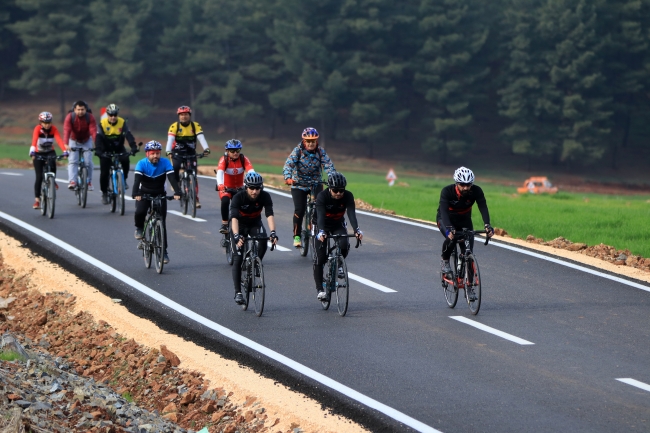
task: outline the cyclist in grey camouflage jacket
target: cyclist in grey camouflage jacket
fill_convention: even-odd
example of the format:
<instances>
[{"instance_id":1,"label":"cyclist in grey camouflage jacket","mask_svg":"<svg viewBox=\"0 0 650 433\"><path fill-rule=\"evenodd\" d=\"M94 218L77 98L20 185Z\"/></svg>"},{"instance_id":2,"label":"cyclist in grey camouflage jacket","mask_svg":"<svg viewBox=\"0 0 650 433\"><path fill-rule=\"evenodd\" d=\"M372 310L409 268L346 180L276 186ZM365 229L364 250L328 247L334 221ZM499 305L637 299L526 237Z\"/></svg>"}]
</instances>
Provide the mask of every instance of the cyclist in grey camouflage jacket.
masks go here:
<instances>
[{"instance_id":1,"label":"cyclist in grey camouflage jacket","mask_svg":"<svg viewBox=\"0 0 650 433\"><path fill-rule=\"evenodd\" d=\"M335 172L334 166L324 149L320 148L318 144L319 134L315 128L307 127L302 134L302 142L294 149L285 162L283 173L286 185L292 185L291 192L294 204L293 227L294 247L301 248L300 231L306 208L307 197L313 183L321 181L323 168L328 174ZM318 184L315 191L316 195L323 189L322 184Z\"/></svg>"}]
</instances>

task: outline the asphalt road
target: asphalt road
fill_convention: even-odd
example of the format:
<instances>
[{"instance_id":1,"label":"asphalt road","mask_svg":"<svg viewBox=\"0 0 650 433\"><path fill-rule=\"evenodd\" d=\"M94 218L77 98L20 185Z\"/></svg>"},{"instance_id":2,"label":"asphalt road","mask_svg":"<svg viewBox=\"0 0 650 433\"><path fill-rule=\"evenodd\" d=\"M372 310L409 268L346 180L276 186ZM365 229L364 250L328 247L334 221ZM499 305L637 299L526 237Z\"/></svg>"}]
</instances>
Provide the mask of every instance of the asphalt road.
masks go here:
<instances>
[{"instance_id":1,"label":"asphalt road","mask_svg":"<svg viewBox=\"0 0 650 433\"><path fill-rule=\"evenodd\" d=\"M364 233L363 246L349 252L348 271L394 291L385 292L352 280L348 316L339 318L334 305L324 312L316 298L311 261L294 250L268 252L264 260L267 289L265 314L259 319L250 311L244 312L233 302L234 288L218 231L221 217L213 180L200 178L202 208L196 214L203 222L168 214L169 250L171 261L160 275L145 266L133 235L133 202L127 202L126 216L112 214L101 204L99 188L89 194L87 209L77 206L72 194L61 181L53 221L31 209L34 171L0 169L0 228L28 242L30 246L96 284L108 295L122 298L132 311L154 319L158 324L260 370L286 384L321 400L325 405L368 426L373 431L515 432L566 431L579 432L650 431L650 289L646 283L617 281L594 274L588 267L573 268L520 249L509 249L476 241L475 251L481 267L483 301L479 316L472 316L461 296L455 309L448 309L438 278L441 235L431 227L364 214L357 216ZM292 202L285 194L272 194L281 247L291 247ZM165 297L154 301L110 268L99 269L71 252L66 243ZM36 227L57 239L45 240L28 227ZM438 191L432 191L431 212L434 216ZM177 311L176 304L186 307L192 314ZM177 202L171 202L169 210L179 210ZM65 176L65 169L59 168L59 180ZM22 220L21 226L7 216ZM485 325L491 332L475 327Z\"/></svg>"}]
</instances>

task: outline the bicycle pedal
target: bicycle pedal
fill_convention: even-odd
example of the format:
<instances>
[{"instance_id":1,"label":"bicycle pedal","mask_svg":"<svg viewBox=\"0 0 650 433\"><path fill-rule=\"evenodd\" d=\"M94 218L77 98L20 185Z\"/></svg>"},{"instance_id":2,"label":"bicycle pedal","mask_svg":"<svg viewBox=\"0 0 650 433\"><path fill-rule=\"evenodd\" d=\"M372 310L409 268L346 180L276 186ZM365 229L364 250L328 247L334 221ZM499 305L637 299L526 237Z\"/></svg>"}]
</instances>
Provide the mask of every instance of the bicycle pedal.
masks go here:
<instances>
[{"instance_id":1,"label":"bicycle pedal","mask_svg":"<svg viewBox=\"0 0 650 433\"><path fill-rule=\"evenodd\" d=\"M139 242L137 248L137 249L142 250L144 250L144 246L142 242Z\"/></svg>"}]
</instances>

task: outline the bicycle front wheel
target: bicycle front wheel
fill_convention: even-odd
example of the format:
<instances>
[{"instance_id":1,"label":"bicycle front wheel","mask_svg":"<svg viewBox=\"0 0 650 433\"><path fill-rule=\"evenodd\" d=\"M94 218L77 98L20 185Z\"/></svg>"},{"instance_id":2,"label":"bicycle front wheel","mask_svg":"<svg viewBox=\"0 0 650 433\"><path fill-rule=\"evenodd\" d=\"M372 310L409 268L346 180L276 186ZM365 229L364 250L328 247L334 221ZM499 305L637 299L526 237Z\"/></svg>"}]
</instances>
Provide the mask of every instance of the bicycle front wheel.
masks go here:
<instances>
[{"instance_id":1,"label":"bicycle front wheel","mask_svg":"<svg viewBox=\"0 0 650 433\"><path fill-rule=\"evenodd\" d=\"M46 215L47 207L48 187L45 175L44 176L41 186L40 205L40 209L41 215L45 216Z\"/></svg>"},{"instance_id":2,"label":"bicycle front wheel","mask_svg":"<svg viewBox=\"0 0 650 433\"><path fill-rule=\"evenodd\" d=\"M245 303L241 305L242 310L246 311L248 307L250 295L251 285L251 273L252 271L249 259L247 263L246 259L242 264L241 275L241 292L244 298Z\"/></svg>"},{"instance_id":3,"label":"bicycle front wheel","mask_svg":"<svg viewBox=\"0 0 650 433\"><path fill-rule=\"evenodd\" d=\"M345 259L341 256L338 260L338 265L335 271L336 279L335 287L337 300L337 308L340 316L345 316L348 308L349 296L349 284L348 273Z\"/></svg>"},{"instance_id":4,"label":"bicycle front wheel","mask_svg":"<svg viewBox=\"0 0 650 433\"><path fill-rule=\"evenodd\" d=\"M79 186L80 190L80 203L83 209L86 205L88 188L87 180L88 174L87 169L84 165L80 170L80 182Z\"/></svg>"},{"instance_id":5,"label":"bicycle front wheel","mask_svg":"<svg viewBox=\"0 0 650 433\"><path fill-rule=\"evenodd\" d=\"M113 213L115 212L116 208L117 201L115 192L115 188L113 180L114 176L114 172L111 172L109 176L109 180L108 191L110 203L110 212Z\"/></svg>"},{"instance_id":6,"label":"bicycle front wheel","mask_svg":"<svg viewBox=\"0 0 650 433\"><path fill-rule=\"evenodd\" d=\"M481 304L481 283L479 267L476 259L473 254L469 254L466 263L465 279L464 280L467 299L470 311L474 315L478 314Z\"/></svg>"},{"instance_id":7,"label":"bicycle front wheel","mask_svg":"<svg viewBox=\"0 0 650 433\"><path fill-rule=\"evenodd\" d=\"M327 294L327 298L320 301L322 306L323 310L328 310L330 305L331 299L331 292L332 282L335 281L335 276L332 272L332 267L335 268L335 264L334 259L329 259L326 263L324 267L323 274L324 289Z\"/></svg>"},{"instance_id":8,"label":"bicycle front wheel","mask_svg":"<svg viewBox=\"0 0 650 433\"><path fill-rule=\"evenodd\" d=\"M49 176L47 182L47 195L46 199L47 207L47 217L51 219L53 218L55 209L56 192L55 177L53 176Z\"/></svg>"},{"instance_id":9,"label":"bicycle front wheel","mask_svg":"<svg viewBox=\"0 0 650 433\"><path fill-rule=\"evenodd\" d=\"M184 174L182 179L181 180L181 184L180 186L183 196L180 201L181 210L183 215L186 215L188 210L188 204L189 196L188 183L187 179Z\"/></svg>"},{"instance_id":10,"label":"bicycle front wheel","mask_svg":"<svg viewBox=\"0 0 650 433\"><path fill-rule=\"evenodd\" d=\"M154 242L155 264L157 273L162 273L164 265L164 253L165 247L164 243L165 235L165 230L161 219L156 219L154 226L154 234L153 238Z\"/></svg>"},{"instance_id":11,"label":"bicycle front wheel","mask_svg":"<svg viewBox=\"0 0 650 433\"><path fill-rule=\"evenodd\" d=\"M442 272L440 272L441 282L442 287L444 291L445 297L447 303L450 308L454 308L456 306L458 298L458 289L455 283L448 283L449 275L446 281L445 276ZM456 281L455 272L457 268L457 257L455 253L452 253L450 260L450 266L452 270L450 281L454 282Z\"/></svg>"},{"instance_id":12,"label":"bicycle front wheel","mask_svg":"<svg viewBox=\"0 0 650 433\"><path fill-rule=\"evenodd\" d=\"M143 232L144 238L140 241L143 249L143 255L146 268L150 268L151 267L153 236L153 226L145 222L144 234Z\"/></svg>"},{"instance_id":13,"label":"bicycle front wheel","mask_svg":"<svg viewBox=\"0 0 650 433\"><path fill-rule=\"evenodd\" d=\"M228 264L231 265L233 264L233 252L231 247L230 234L223 234L222 245L225 248L227 261Z\"/></svg>"},{"instance_id":14,"label":"bicycle front wheel","mask_svg":"<svg viewBox=\"0 0 650 433\"><path fill-rule=\"evenodd\" d=\"M261 259L258 257L256 257L253 266L253 272L251 277L252 281L252 289L255 308L255 312L258 317L262 315L264 307L265 297L265 286L263 266Z\"/></svg>"},{"instance_id":15,"label":"bicycle front wheel","mask_svg":"<svg viewBox=\"0 0 650 433\"><path fill-rule=\"evenodd\" d=\"M125 200L124 179L124 175L122 171L118 171L116 174L117 182L117 195L115 199L117 203L117 209L120 215L124 215L125 209Z\"/></svg>"},{"instance_id":16,"label":"bicycle front wheel","mask_svg":"<svg viewBox=\"0 0 650 433\"><path fill-rule=\"evenodd\" d=\"M308 204L303 220L302 228L301 233L301 242L300 253L302 257L307 256L309 249L310 231L311 229L310 224L312 213L312 205Z\"/></svg>"},{"instance_id":17,"label":"bicycle front wheel","mask_svg":"<svg viewBox=\"0 0 650 433\"><path fill-rule=\"evenodd\" d=\"M190 213L192 218L196 218L196 178L192 175L188 177L188 190L191 191L189 196L188 209L189 213Z\"/></svg>"}]
</instances>

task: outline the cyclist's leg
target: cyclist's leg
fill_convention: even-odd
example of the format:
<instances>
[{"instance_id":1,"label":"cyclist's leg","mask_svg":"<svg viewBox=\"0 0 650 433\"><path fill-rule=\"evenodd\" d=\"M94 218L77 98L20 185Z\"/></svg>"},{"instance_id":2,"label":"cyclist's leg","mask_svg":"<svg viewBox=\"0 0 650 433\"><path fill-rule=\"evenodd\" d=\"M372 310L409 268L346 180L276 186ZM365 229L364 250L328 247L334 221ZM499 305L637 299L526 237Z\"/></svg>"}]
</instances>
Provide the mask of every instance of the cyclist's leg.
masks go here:
<instances>
[{"instance_id":1,"label":"cyclist's leg","mask_svg":"<svg viewBox=\"0 0 650 433\"><path fill-rule=\"evenodd\" d=\"M199 204L199 200L198 169L198 165L197 158L193 158L191 161L192 166L195 174L198 174L195 178L195 193L197 205ZM196 150L190 148L188 151L188 155L196 155Z\"/></svg>"},{"instance_id":2,"label":"cyclist's leg","mask_svg":"<svg viewBox=\"0 0 650 433\"><path fill-rule=\"evenodd\" d=\"M167 246L168 248L167 236L166 220L167 212L167 201L168 200L165 199L161 200L161 211L163 224L164 232L164 252L167 253Z\"/></svg>"},{"instance_id":3,"label":"cyclist's leg","mask_svg":"<svg viewBox=\"0 0 650 433\"><path fill-rule=\"evenodd\" d=\"M244 248L245 244L241 248L237 246L237 244L234 239L234 234L231 229L231 233L229 235L231 238L231 246L233 253L233 258L232 275L235 293L241 292L241 266L243 258ZM239 235L246 236L248 229L246 226L242 224L241 220L239 220Z\"/></svg>"},{"instance_id":4,"label":"cyclist's leg","mask_svg":"<svg viewBox=\"0 0 650 433\"><path fill-rule=\"evenodd\" d=\"M223 224L227 224L229 217L229 210L231 199L231 194L226 192L220 192L219 195L220 195L221 203L221 210L222 222Z\"/></svg>"},{"instance_id":5,"label":"cyclist's leg","mask_svg":"<svg viewBox=\"0 0 650 433\"><path fill-rule=\"evenodd\" d=\"M71 151L68 157L68 182L74 181L76 183L78 171L79 155L78 151ZM75 140L69 140L68 148L73 148L77 146Z\"/></svg>"},{"instance_id":6,"label":"cyclist's leg","mask_svg":"<svg viewBox=\"0 0 650 433\"><path fill-rule=\"evenodd\" d=\"M443 243L442 248L441 258L445 261L449 261L451 255L453 251L453 243L445 235L445 228L442 224L442 221L438 221L437 223L439 231L444 238L445 239Z\"/></svg>"},{"instance_id":7,"label":"cyclist's leg","mask_svg":"<svg viewBox=\"0 0 650 433\"><path fill-rule=\"evenodd\" d=\"M128 179L128 174L130 170L130 164L129 155L127 154L128 155L124 155L119 158L122 168L122 170L124 174L124 180ZM122 153L126 152L126 149L124 145L122 145L118 152Z\"/></svg>"},{"instance_id":8,"label":"cyclist's leg","mask_svg":"<svg viewBox=\"0 0 650 433\"><path fill-rule=\"evenodd\" d=\"M342 237L337 240L340 246L343 257L346 258L348 254L350 249L350 245L348 237ZM332 235L347 234L347 229L342 223L341 226L331 230Z\"/></svg>"},{"instance_id":9,"label":"cyclist's leg","mask_svg":"<svg viewBox=\"0 0 650 433\"><path fill-rule=\"evenodd\" d=\"M307 192L297 188L292 188L291 193L293 200L294 204L293 227L293 236L300 236L302 223L306 209Z\"/></svg>"},{"instance_id":10,"label":"cyclist's leg","mask_svg":"<svg viewBox=\"0 0 650 433\"><path fill-rule=\"evenodd\" d=\"M183 161L179 158L172 157L172 163L175 177L178 184L180 181L179 172ZM184 154L181 152L176 152L180 155Z\"/></svg>"},{"instance_id":11,"label":"cyclist's leg","mask_svg":"<svg viewBox=\"0 0 650 433\"><path fill-rule=\"evenodd\" d=\"M321 242L318 238L314 238L315 258L313 265L313 274L317 292L323 291L323 271L325 263L327 260L327 241Z\"/></svg>"},{"instance_id":12,"label":"cyclist's leg","mask_svg":"<svg viewBox=\"0 0 650 433\"><path fill-rule=\"evenodd\" d=\"M100 185L100 189L103 194L113 191L108 191L108 187L109 179L111 164L111 159L105 157L100 158L100 176L99 181Z\"/></svg>"},{"instance_id":13,"label":"cyclist's leg","mask_svg":"<svg viewBox=\"0 0 650 433\"><path fill-rule=\"evenodd\" d=\"M37 159L33 159L33 164L35 171L35 175L34 193L34 197L38 200L40 200L41 190L41 186L43 178L43 167L46 161Z\"/></svg>"}]
</instances>

